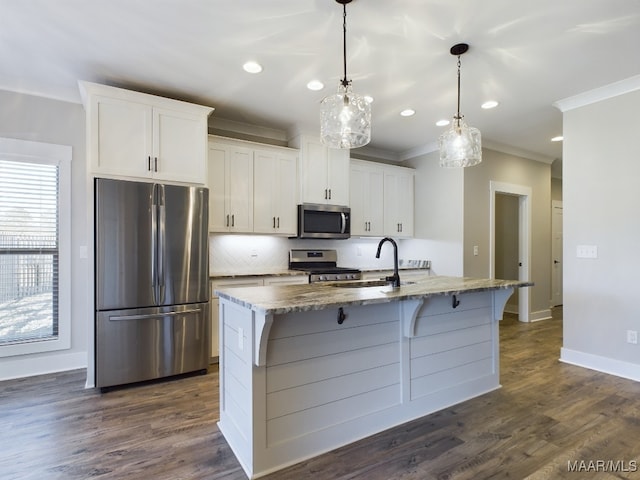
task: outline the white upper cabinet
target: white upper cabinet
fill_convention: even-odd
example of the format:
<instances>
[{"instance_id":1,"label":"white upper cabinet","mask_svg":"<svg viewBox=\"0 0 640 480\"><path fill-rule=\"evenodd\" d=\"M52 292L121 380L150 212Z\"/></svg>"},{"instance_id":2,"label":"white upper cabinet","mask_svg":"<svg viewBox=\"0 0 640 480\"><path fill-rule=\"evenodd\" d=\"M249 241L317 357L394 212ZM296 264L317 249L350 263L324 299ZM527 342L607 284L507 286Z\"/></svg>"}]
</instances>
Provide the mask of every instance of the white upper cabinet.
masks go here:
<instances>
[{"instance_id":1,"label":"white upper cabinet","mask_svg":"<svg viewBox=\"0 0 640 480\"><path fill-rule=\"evenodd\" d=\"M351 160L350 185L351 229L351 234L355 236L382 236L384 232L383 218L384 198L384 171L382 166L371 162L355 160Z\"/></svg>"},{"instance_id":2,"label":"white upper cabinet","mask_svg":"<svg viewBox=\"0 0 640 480\"><path fill-rule=\"evenodd\" d=\"M213 109L180 101L87 82L80 82L80 87L87 115L87 145L91 174L196 184L204 184L206 180L207 156L207 118Z\"/></svg>"},{"instance_id":3,"label":"white upper cabinet","mask_svg":"<svg viewBox=\"0 0 640 480\"><path fill-rule=\"evenodd\" d=\"M216 136L209 136L209 157L208 182L210 203L209 210L209 228L211 232L257 233L292 236L296 234L297 226L297 150Z\"/></svg>"},{"instance_id":4,"label":"white upper cabinet","mask_svg":"<svg viewBox=\"0 0 640 480\"><path fill-rule=\"evenodd\" d=\"M410 168L391 165L368 161L351 159L351 183L350 187L351 211L351 235L356 236L388 236L398 238L409 238L414 236L414 181L415 171Z\"/></svg>"},{"instance_id":5,"label":"white upper cabinet","mask_svg":"<svg viewBox=\"0 0 640 480\"><path fill-rule=\"evenodd\" d=\"M414 170L406 167L385 166L384 179L384 235L394 237L412 237L414 233Z\"/></svg>"},{"instance_id":6,"label":"white upper cabinet","mask_svg":"<svg viewBox=\"0 0 640 480\"><path fill-rule=\"evenodd\" d=\"M296 235L297 225L296 211L297 197L296 175L297 167L297 155L291 151L255 150L254 155L254 233L270 233L291 236Z\"/></svg>"},{"instance_id":7,"label":"white upper cabinet","mask_svg":"<svg viewBox=\"0 0 640 480\"><path fill-rule=\"evenodd\" d=\"M304 135L300 135L291 140L291 145L300 149L299 172L300 178L301 198L303 203L327 204L349 206L349 177L350 167L349 150L335 149L328 148L318 139Z\"/></svg>"},{"instance_id":8,"label":"white upper cabinet","mask_svg":"<svg viewBox=\"0 0 640 480\"><path fill-rule=\"evenodd\" d=\"M209 142L209 164L207 185L209 189L209 232L229 232L248 233L253 231L253 153L251 149L233 145L226 145L215 142Z\"/></svg>"}]
</instances>

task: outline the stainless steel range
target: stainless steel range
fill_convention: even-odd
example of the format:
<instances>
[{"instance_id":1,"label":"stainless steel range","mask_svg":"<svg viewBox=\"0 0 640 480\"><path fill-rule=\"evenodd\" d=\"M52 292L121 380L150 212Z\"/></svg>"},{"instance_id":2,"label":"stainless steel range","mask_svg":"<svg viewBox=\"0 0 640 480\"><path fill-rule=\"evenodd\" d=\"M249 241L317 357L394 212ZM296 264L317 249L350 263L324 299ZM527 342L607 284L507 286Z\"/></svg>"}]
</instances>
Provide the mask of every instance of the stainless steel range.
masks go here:
<instances>
[{"instance_id":1,"label":"stainless steel range","mask_svg":"<svg viewBox=\"0 0 640 480\"><path fill-rule=\"evenodd\" d=\"M321 250L291 249L289 255L289 268L293 270L305 271L309 273L309 283L360 280L362 276L360 270L356 269L346 268L337 266L337 254L336 250Z\"/></svg>"}]
</instances>

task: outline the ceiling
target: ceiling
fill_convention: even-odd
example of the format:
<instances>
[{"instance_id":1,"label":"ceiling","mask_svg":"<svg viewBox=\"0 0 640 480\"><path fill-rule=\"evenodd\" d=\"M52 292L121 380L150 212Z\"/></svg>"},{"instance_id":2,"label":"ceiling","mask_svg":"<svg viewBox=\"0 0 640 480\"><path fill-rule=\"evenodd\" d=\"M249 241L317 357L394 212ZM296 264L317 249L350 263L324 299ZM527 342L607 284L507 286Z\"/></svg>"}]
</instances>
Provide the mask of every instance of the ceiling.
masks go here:
<instances>
[{"instance_id":1,"label":"ceiling","mask_svg":"<svg viewBox=\"0 0 640 480\"><path fill-rule=\"evenodd\" d=\"M508 0L355 0L347 6L348 75L356 93L373 95L371 147L389 159L403 159L418 151L432 149L444 127L436 127L435 121L452 117L456 110L456 59L448 52L452 44L468 42L471 49L462 57L462 81L461 110L468 124L481 129L484 146L519 151L531 158L549 161L561 157L561 143L549 139L562 133L562 114L551 104L558 100L640 74L640 58L634 48L640 44L640 3L633 0L538 0L531 2ZM332 0L0 0L0 88L79 102L78 79L160 94L215 107L214 117L286 131L319 132L319 103L324 96L334 93L342 74L342 6ZM261 74L247 74L241 67L246 60L256 60L265 67ZM326 84L323 91L309 91L305 84L314 78ZM492 111L479 108L486 99L501 102ZM409 106L417 111L413 117L400 117L399 112Z\"/></svg>"}]
</instances>

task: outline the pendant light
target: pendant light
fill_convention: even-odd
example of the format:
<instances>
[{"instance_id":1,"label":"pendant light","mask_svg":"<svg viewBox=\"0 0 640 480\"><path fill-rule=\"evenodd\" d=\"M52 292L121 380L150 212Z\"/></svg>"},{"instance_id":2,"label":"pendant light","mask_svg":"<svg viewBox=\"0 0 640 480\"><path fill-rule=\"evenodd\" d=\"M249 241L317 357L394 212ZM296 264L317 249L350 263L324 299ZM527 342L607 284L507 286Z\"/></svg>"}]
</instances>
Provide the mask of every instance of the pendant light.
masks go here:
<instances>
[{"instance_id":1,"label":"pendant light","mask_svg":"<svg viewBox=\"0 0 640 480\"><path fill-rule=\"evenodd\" d=\"M346 5L353 0L336 0L336 2L343 5L343 54L344 76L340 83L336 94L327 96L322 100L320 109L321 141L330 148L347 149L362 147L370 142L371 134L371 104L362 96L352 92L351 80L347 80L346 39Z\"/></svg>"},{"instance_id":2,"label":"pendant light","mask_svg":"<svg viewBox=\"0 0 640 480\"><path fill-rule=\"evenodd\" d=\"M460 112L460 56L468 51L469 45L464 43L453 45L450 50L451 54L458 57L457 68L458 93L457 100L457 113L453 118L450 129L444 133L439 138L440 162L440 167L467 167L476 165L482 161L481 136L480 131L476 128L468 126L463 120L463 116Z\"/></svg>"}]
</instances>

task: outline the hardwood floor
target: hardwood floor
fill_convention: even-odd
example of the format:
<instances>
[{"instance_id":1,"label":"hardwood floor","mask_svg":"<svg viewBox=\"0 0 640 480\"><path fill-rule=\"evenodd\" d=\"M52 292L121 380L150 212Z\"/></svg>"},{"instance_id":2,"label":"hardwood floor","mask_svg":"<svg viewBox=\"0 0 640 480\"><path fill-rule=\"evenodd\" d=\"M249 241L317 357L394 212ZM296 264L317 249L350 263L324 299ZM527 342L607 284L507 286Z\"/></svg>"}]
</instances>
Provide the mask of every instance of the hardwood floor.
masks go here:
<instances>
[{"instance_id":1,"label":"hardwood floor","mask_svg":"<svg viewBox=\"0 0 640 480\"><path fill-rule=\"evenodd\" d=\"M503 388L264 477L268 480L333 479L382 480L477 479L640 478L633 461L640 467L640 384L634 382L558 362L562 334L561 309L552 320L524 325L509 317L501 322L501 380ZM215 367L207 374L133 387L100 394L98 390L84 389L85 371L79 371L0 382L0 479L209 479L234 480L246 477L216 426L218 403L218 375Z\"/></svg>"}]
</instances>

